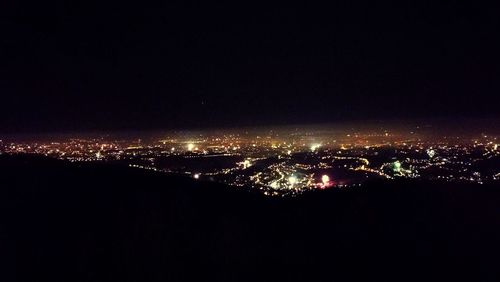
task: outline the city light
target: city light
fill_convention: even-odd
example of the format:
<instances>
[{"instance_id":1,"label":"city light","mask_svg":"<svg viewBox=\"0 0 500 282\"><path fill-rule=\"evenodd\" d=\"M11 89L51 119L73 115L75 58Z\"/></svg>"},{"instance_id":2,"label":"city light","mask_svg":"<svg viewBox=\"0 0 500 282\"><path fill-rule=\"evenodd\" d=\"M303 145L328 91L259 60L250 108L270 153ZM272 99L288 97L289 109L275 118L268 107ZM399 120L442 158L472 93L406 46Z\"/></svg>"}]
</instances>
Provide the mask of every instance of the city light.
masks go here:
<instances>
[{"instance_id":1,"label":"city light","mask_svg":"<svg viewBox=\"0 0 500 282\"><path fill-rule=\"evenodd\" d=\"M246 159L242 162L238 163L243 169L246 169L252 166L252 163L250 159Z\"/></svg>"},{"instance_id":2,"label":"city light","mask_svg":"<svg viewBox=\"0 0 500 282\"><path fill-rule=\"evenodd\" d=\"M430 158L433 158L435 154L435 149L434 151L431 147L431 149L429 149L428 148L427 153Z\"/></svg>"},{"instance_id":3,"label":"city light","mask_svg":"<svg viewBox=\"0 0 500 282\"><path fill-rule=\"evenodd\" d=\"M327 186L330 182L330 177L327 175L323 175L321 179L324 186Z\"/></svg>"},{"instance_id":4,"label":"city light","mask_svg":"<svg viewBox=\"0 0 500 282\"><path fill-rule=\"evenodd\" d=\"M311 189L322 189L328 187L355 187L372 178L383 178L389 180L400 178L419 178L428 180L463 181L481 184L499 180L499 170L481 170L481 164L500 158L498 147L498 137L490 134L485 137L470 136L461 138L436 139L391 133L391 142L387 142L383 132L344 134L341 139L336 135L328 137L317 137L313 130L300 133L294 132L280 136L260 134L256 135L221 134L207 135L181 135L165 136L160 140L149 139L138 142L137 138L112 140L101 138L83 138L41 142L0 142L0 154L35 154L75 162L84 162L107 161L126 165L135 168L175 174L188 175L192 178L224 183L233 187L247 187L272 196L295 196ZM334 181L328 172L346 176ZM311 144L312 137L318 141Z\"/></svg>"},{"instance_id":5,"label":"city light","mask_svg":"<svg viewBox=\"0 0 500 282\"><path fill-rule=\"evenodd\" d=\"M400 172L401 170L401 163L399 161L395 161L393 164L393 170L396 172Z\"/></svg>"},{"instance_id":6,"label":"city light","mask_svg":"<svg viewBox=\"0 0 500 282\"><path fill-rule=\"evenodd\" d=\"M310 150L313 152L317 150L322 145L320 144L313 144L310 146Z\"/></svg>"}]
</instances>

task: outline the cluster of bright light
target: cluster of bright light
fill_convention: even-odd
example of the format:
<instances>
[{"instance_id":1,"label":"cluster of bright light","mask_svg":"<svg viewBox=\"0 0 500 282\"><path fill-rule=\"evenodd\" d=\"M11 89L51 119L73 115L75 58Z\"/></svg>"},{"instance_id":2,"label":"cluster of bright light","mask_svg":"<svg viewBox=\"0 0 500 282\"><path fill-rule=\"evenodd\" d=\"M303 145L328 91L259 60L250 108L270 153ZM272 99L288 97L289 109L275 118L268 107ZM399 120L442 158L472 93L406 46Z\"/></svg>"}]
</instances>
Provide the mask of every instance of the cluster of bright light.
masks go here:
<instances>
[{"instance_id":1,"label":"cluster of bright light","mask_svg":"<svg viewBox=\"0 0 500 282\"><path fill-rule=\"evenodd\" d=\"M157 170L169 173L181 172L194 179L219 181L236 186L248 185L270 193L293 194L313 188L323 189L331 187L342 187L344 180L328 176L336 169L358 171L353 177L353 181L360 181L373 175L389 179L404 178L423 178L468 181L479 183L500 179L498 171L480 173L471 169L473 163L500 156L498 138L470 140L470 144L444 140L427 142L419 139L396 139L398 135L385 132L369 135L366 139L327 140L307 134L285 142L276 136L260 137L242 137L231 135L227 136L205 137L201 133L198 137L188 136L169 138L152 143L130 140L107 141L102 139L76 139L63 142L31 143L0 143L0 153L32 153L64 159L73 162L115 160L123 162L135 162L139 155L146 163L139 165L131 164L134 167L156 171L157 159L167 156L175 156L193 160L223 157L233 157L239 160L230 167L217 169L183 167L182 172L176 164ZM372 165L368 159L378 155L387 146L396 149L396 156L382 154L383 162L379 163L380 157L375 157ZM444 175L435 175L433 168L440 168ZM394 137L395 142L381 136L385 135ZM303 152L308 160L302 162ZM372 141L369 137L380 138Z\"/></svg>"},{"instance_id":2,"label":"cluster of bright light","mask_svg":"<svg viewBox=\"0 0 500 282\"><path fill-rule=\"evenodd\" d=\"M321 148L321 144L312 144L310 147L310 148L312 152L316 151L320 146Z\"/></svg>"},{"instance_id":3,"label":"cluster of bright light","mask_svg":"<svg viewBox=\"0 0 500 282\"><path fill-rule=\"evenodd\" d=\"M330 182L330 177L327 175L323 175L321 179L324 186L327 186Z\"/></svg>"},{"instance_id":4,"label":"cluster of bright light","mask_svg":"<svg viewBox=\"0 0 500 282\"><path fill-rule=\"evenodd\" d=\"M392 168L393 172L397 173L401 173L402 172L401 169L402 171L401 167L401 163L400 161L396 161L392 163Z\"/></svg>"},{"instance_id":5,"label":"cluster of bright light","mask_svg":"<svg viewBox=\"0 0 500 282\"><path fill-rule=\"evenodd\" d=\"M433 158L435 154L435 150L434 150L431 148L427 150L427 153L430 158Z\"/></svg>"},{"instance_id":6,"label":"cluster of bright light","mask_svg":"<svg viewBox=\"0 0 500 282\"><path fill-rule=\"evenodd\" d=\"M399 174L397 175L402 176L406 175L407 176L411 174L415 174L413 173L415 172L410 169L404 169L400 161L396 161L392 163L392 168L393 172Z\"/></svg>"},{"instance_id":7,"label":"cluster of bright light","mask_svg":"<svg viewBox=\"0 0 500 282\"><path fill-rule=\"evenodd\" d=\"M245 169L250 167L251 165L252 167L252 164L250 160L246 159L243 163L243 168Z\"/></svg>"}]
</instances>

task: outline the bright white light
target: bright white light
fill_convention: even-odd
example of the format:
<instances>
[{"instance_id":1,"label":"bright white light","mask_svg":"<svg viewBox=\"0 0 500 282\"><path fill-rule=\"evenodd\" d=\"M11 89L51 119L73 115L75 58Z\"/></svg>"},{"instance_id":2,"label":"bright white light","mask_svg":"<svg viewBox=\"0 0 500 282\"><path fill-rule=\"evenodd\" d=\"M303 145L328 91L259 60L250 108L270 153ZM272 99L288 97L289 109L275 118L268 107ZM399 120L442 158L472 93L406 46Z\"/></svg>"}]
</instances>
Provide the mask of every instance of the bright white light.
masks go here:
<instances>
[{"instance_id":1,"label":"bright white light","mask_svg":"<svg viewBox=\"0 0 500 282\"><path fill-rule=\"evenodd\" d=\"M270 184L270 185L273 189L277 189L278 187L278 183L275 181Z\"/></svg>"},{"instance_id":2,"label":"bright white light","mask_svg":"<svg viewBox=\"0 0 500 282\"><path fill-rule=\"evenodd\" d=\"M171 150L172 152L175 151L175 147L172 147Z\"/></svg>"},{"instance_id":3,"label":"bright white light","mask_svg":"<svg viewBox=\"0 0 500 282\"><path fill-rule=\"evenodd\" d=\"M312 144L310 147L311 151L313 151L313 152L318 149L321 145L322 144Z\"/></svg>"},{"instance_id":4,"label":"bright white light","mask_svg":"<svg viewBox=\"0 0 500 282\"><path fill-rule=\"evenodd\" d=\"M287 153L289 155L291 155L292 151L290 150L288 150Z\"/></svg>"},{"instance_id":5,"label":"bright white light","mask_svg":"<svg viewBox=\"0 0 500 282\"><path fill-rule=\"evenodd\" d=\"M187 146L188 151L192 151L194 149L195 145L191 143L190 142Z\"/></svg>"},{"instance_id":6,"label":"bright white light","mask_svg":"<svg viewBox=\"0 0 500 282\"><path fill-rule=\"evenodd\" d=\"M252 165L250 161L251 160L245 160L243 163L243 168L245 169L251 166Z\"/></svg>"},{"instance_id":7,"label":"bright white light","mask_svg":"<svg viewBox=\"0 0 500 282\"><path fill-rule=\"evenodd\" d=\"M435 150L431 149L429 149L428 148L427 153L430 158L434 158L433 157L435 154Z\"/></svg>"},{"instance_id":8,"label":"bright white light","mask_svg":"<svg viewBox=\"0 0 500 282\"><path fill-rule=\"evenodd\" d=\"M296 184L297 182L297 177L296 177L292 175L292 177L291 175L288 179L289 184L292 185Z\"/></svg>"},{"instance_id":9,"label":"bright white light","mask_svg":"<svg viewBox=\"0 0 500 282\"><path fill-rule=\"evenodd\" d=\"M195 179L199 179L200 175L201 174L197 173L193 175L194 180Z\"/></svg>"},{"instance_id":10,"label":"bright white light","mask_svg":"<svg viewBox=\"0 0 500 282\"><path fill-rule=\"evenodd\" d=\"M394 163L393 161L393 171L396 172L400 173L402 169L400 168L402 167L400 162L399 161L395 161Z\"/></svg>"},{"instance_id":11,"label":"bright white light","mask_svg":"<svg viewBox=\"0 0 500 282\"><path fill-rule=\"evenodd\" d=\"M330 177L327 175L323 175L321 179L323 184L323 185L327 185L330 181Z\"/></svg>"}]
</instances>

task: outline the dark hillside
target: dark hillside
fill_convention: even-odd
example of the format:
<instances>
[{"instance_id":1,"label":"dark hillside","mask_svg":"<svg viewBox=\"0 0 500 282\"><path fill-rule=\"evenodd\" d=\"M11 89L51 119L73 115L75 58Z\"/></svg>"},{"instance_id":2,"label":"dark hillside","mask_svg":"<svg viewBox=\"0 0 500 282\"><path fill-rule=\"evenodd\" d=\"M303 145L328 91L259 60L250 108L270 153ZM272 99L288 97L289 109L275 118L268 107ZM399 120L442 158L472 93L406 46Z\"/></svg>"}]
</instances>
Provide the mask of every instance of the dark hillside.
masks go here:
<instances>
[{"instance_id":1,"label":"dark hillside","mask_svg":"<svg viewBox=\"0 0 500 282\"><path fill-rule=\"evenodd\" d=\"M374 182L359 189L347 191L333 190L311 193L293 199L273 199L212 183L207 183L133 169L95 164L78 165L49 159L26 156L0 156L0 281L187 281L271 281L286 280L309 281L354 280L379 281L438 280L497 281L500 261L500 187L409 182Z\"/></svg>"}]
</instances>

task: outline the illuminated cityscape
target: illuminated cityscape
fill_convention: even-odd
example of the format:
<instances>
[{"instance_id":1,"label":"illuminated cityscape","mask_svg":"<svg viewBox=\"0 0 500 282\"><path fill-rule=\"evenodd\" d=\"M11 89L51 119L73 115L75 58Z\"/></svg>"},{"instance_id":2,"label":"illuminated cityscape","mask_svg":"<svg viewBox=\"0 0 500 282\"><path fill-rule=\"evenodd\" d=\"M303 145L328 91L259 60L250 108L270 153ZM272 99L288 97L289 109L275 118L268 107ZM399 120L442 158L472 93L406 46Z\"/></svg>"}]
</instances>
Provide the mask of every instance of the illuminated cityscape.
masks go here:
<instances>
[{"instance_id":1,"label":"illuminated cityscape","mask_svg":"<svg viewBox=\"0 0 500 282\"><path fill-rule=\"evenodd\" d=\"M462 182L483 184L500 180L500 151L498 147L500 140L496 135L481 134L473 135L435 135L416 128L401 130L376 129L354 130L338 130L286 128L275 130L222 131L218 132L173 132L165 134L143 134L142 138L130 137L114 137L110 135L103 137L59 137L57 141L37 139L29 141L4 141L0 143L2 154L35 154L75 162L104 162L171 174L183 175L201 181L212 181L224 183L236 188L258 190L267 196L293 196L313 189L346 189L359 186L372 179L385 179L390 180L406 178L453 182Z\"/></svg>"},{"instance_id":2,"label":"illuminated cityscape","mask_svg":"<svg viewBox=\"0 0 500 282\"><path fill-rule=\"evenodd\" d=\"M27 1L6 1L1 10L0 67L0 282L55 281L253 281L382 281L500 281L500 12L498 1L342 1L300 2L190 1Z\"/></svg>"}]
</instances>

